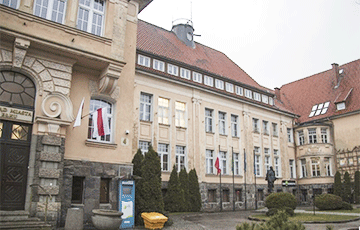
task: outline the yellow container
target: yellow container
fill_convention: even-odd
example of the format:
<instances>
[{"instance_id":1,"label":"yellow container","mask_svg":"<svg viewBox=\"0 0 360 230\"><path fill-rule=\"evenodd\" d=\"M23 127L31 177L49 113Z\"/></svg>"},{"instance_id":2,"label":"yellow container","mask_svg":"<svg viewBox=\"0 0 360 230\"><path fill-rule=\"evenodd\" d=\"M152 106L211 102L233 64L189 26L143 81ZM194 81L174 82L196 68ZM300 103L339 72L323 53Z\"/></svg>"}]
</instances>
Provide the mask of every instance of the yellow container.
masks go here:
<instances>
[{"instance_id":1,"label":"yellow container","mask_svg":"<svg viewBox=\"0 0 360 230\"><path fill-rule=\"evenodd\" d=\"M162 229L164 225L164 224L168 219L168 218L160 213L152 212L148 213L142 213L141 216L144 220L145 228L150 229Z\"/></svg>"}]
</instances>

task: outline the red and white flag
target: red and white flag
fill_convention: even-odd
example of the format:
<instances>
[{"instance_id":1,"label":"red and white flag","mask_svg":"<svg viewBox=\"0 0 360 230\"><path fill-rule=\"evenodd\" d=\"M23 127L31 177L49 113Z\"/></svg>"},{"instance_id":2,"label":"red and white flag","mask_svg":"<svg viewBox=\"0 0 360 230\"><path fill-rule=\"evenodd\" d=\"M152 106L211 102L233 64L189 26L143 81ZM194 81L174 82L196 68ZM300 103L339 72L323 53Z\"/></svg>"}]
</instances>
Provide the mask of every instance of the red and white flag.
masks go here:
<instances>
[{"instance_id":1,"label":"red and white flag","mask_svg":"<svg viewBox=\"0 0 360 230\"><path fill-rule=\"evenodd\" d=\"M73 128L74 128L81 125L82 113L83 108L84 106L84 102L85 98L83 98L80 105L79 110L74 123Z\"/></svg>"},{"instance_id":2,"label":"red and white flag","mask_svg":"<svg viewBox=\"0 0 360 230\"><path fill-rule=\"evenodd\" d=\"M107 108L101 108L92 113L93 125L94 128L93 133L93 138L96 138L100 136L104 136L110 134L110 132L107 114Z\"/></svg>"},{"instance_id":3,"label":"red and white flag","mask_svg":"<svg viewBox=\"0 0 360 230\"><path fill-rule=\"evenodd\" d=\"M216 159L215 163L215 167L217 170L217 174L221 173L222 163L222 161L220 159L220 152L219 152Z\"/></svg>"}]
</instances>

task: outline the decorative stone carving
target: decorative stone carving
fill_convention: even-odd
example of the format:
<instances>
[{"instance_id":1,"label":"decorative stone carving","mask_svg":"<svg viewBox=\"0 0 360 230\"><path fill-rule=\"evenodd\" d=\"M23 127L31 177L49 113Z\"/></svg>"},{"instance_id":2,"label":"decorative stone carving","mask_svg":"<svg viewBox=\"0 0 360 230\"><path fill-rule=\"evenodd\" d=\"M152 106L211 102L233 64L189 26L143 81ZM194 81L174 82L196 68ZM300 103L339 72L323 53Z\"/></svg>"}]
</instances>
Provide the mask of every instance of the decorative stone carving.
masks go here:
<instances>
[{"instance_id":1,"label":"decorative stone carving","mask_svg":"<svg viewBox=\"0 0 360 230\"><path fill-rule=\"evenodd\" d=\"M60 93L54 92L49 94L44 98L41 106L43 114L50 118L57 118L63 121L72 122L74 119L73 110L73 106L71 101L69 97L62 94Z\"/></svg>"},{"instance_id":2,"label":"decorative stone carving","mask_svg":"<svg viewBox=\"0 0 360 230\"><path fill-rule=\"evenodd\" d=\"M192 103L199 105L202 103L202 99L197 98L193 97L192 99Z\"/></svg>"},{"instance_id":3,"label":"decorative stone carving","mask_svg":"<svg viewBox=\"0 0 360 230\"><path fill-rule=\"evenodd\" d=\"M14 43L13 58L13 66L16 67L21 68L25 57L27 52L27 50L30 45L30 41L24 39L18 38L16 38Z\"/></svg>"},{"instance_id":4,"label":"decorative stone carving","mask_svg":"<svg viewBox=\"0 0 360 230\"><path fill-rule=\"evenodd\" d=\"M115 89L117 85L117 82L120 76L122 69L124 66L125 65L120 66L116 65L110 63L105 70L101 73L99 83L99 92L104 94L111 95Z\"/></svg>"}]
</instances>

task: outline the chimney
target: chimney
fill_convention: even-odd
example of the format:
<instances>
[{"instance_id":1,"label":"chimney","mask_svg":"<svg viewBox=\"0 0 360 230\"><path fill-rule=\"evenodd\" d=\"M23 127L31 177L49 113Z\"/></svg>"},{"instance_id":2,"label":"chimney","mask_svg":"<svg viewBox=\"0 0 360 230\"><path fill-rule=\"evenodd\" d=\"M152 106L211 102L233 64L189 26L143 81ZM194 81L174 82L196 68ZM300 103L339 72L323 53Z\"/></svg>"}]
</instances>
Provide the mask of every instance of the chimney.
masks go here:
<instances>
[{"instance_id":1,"label":"chimney","mask_svg":"<svg viewBox=\"0 0 360 230\"><path fill-rule=\"evenodd\" d=\"M339 71L338 66L340 66L336 63L333 63L332 66L334 76L335 80L335 87L336 89L339 85L340 81Z\"/></svg>"},{"instance_id":2,"label":"chimney","mask_svg":"<svg viewBox=\"0 0 360 230\"><path fill-rule=\"evenodd\" d=\"M275 95L276 99L281 100L280 93L280 88L277 88L276 86L275 91Z\"/></svg>"}]
</instances>

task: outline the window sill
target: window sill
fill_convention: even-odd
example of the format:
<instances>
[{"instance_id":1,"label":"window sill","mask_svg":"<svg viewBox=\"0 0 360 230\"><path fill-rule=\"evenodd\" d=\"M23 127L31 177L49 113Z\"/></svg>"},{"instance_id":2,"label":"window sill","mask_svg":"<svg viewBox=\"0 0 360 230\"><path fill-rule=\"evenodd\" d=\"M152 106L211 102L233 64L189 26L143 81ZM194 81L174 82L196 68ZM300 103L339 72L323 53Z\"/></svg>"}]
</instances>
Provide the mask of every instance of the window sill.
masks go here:
<instances>
[{"instance_id":1,"label":"window sill","mask_svg":"<svg viewBox=\"0 0 360 230\"><path fill-rule=\"evenodd\" d=\"M117 144L109 143L97 142L86 140L85 143L86 146L91 147L101 148L110 149L115 149L117 148Z\"/></svg>"},{"instance_id":2,"label":"window sill","mask_svg":"<svg viewBox=\"0 0 360 230\"><path fill-rule=\"evenodd\" d=\"M233 139L240 139L240 137L238 136L232 136Z\"/></svg>"},{"instance_id":3,"label":"window sill","mask_svg":"<svg viewBox=\"0 0 360 230\"><path fill-rule=\"evenodd\" d=\"M259 134L261 133L257 130L253 130L253 133Z\"/></svg>"},{"instance_id":4,"label":"window sill","mask_svg":"<svg viewBox=\"0 0 360 230\"><path fill-rule=\"evenodd\" d=\"M176 126L176 128L182 130L186 130L187 128L188 127Z\"/></svg>"},{"instance_id":5,"label":"window sill","mask_svg":"<svg viewBox=\"0 0 360 230\"><path fill-rule=\"evenodd\" d=\"M210 131L206 131L206 134L214 134L214 132Z\"/></svg>"},{"instance_id":6,"label":"window sill","mask_svg":"<svg viewBox=\"0 0 360 230\"><path fill-rule=\"evenodd\" d=\"M159 122L159 126L171 127L170 126L170 124L160 123Z\"/></svg>"},{"instance_id":7,"label":"window sill","mask_svg":"<svg viewBox=\"0 0 360 230\"><path fill-rule=\"evenodd\" d=\"M219 136L227 137L227 134L219 134Z\"/></svg>"},{"instance_id":8,"label":"window sill","mask_svg":"<svg viewBox=\"0 0 360 230\"><path fill-rule=\"evenodd\" d=\"M140 120L140 122L152 124L152 121L150 120Z\"/></svg>"}]
</instances>

